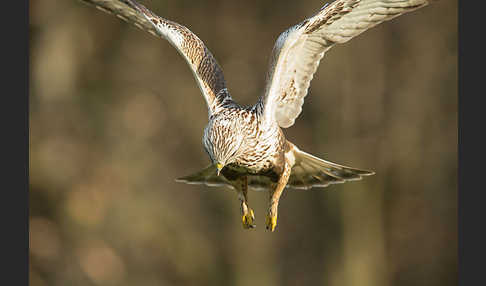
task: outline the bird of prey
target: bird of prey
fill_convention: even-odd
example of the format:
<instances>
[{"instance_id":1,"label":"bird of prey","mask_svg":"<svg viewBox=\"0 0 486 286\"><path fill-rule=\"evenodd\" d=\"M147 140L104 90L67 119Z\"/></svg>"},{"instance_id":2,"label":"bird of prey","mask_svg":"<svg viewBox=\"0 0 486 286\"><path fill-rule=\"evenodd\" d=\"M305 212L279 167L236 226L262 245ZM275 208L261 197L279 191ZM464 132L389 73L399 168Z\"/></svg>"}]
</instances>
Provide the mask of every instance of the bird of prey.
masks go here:
<instances>
[{"instance_id":1,"label":"bird of prey","mask_svg":"<svg viewBox=\"0 0 486 286\"><path fill-rule=\"evenodd\" d=\"M255 227L254 211L249 207L247 191L250 188L268 190L270 195L268 212L266 219L266 228L273 232L277 224L277 218L279 199L285 188L308 189L314 187L324 187L332 184L355 180L375 173L370 171L353 168L323 160L301 150L285 138L282 128L290 127L301 112L305 97L311 81L321 59L328 50L335 45L344 43L380 23L430 4L428 0L336 0L323 6L317 13L284 31L277 39L271 56L265 91L253 106L245 107L235 102L228 91L221 68L211 53L202 41L186 27L158 16L145 7L133 0L80 0L94 5L104 11L115 15L158 37L168 40L186 60L197 82L208 107L208 123L204 130L203 141L204 148L211 160L210 165L197 173L177 179L178 181L193 184L204 184L210 186L228 186L236 190L241 206L242 223L244 228L249 229Z\"/></svg>"}]
</instances>

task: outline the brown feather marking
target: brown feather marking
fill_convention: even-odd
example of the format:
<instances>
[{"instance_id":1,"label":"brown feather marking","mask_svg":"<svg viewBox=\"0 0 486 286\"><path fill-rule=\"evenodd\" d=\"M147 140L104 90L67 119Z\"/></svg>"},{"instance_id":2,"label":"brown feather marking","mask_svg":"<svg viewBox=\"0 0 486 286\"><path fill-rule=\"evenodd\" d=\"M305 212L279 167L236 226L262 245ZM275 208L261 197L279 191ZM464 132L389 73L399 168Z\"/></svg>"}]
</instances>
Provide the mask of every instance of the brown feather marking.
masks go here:
<instances>
[{"instance_id":1,"label":"brown feather marking","mask_svg":"<svg viewBox=\"0 0 486 286\"><path fill-rule=\"evenodd\" d=\"M345 7L343 1L338 1L333 5L326 7L324 12L326 16L322 19L319 19L315 22L310 24L306 29L305 33L309 34L317 30L324 25L329 25L343 16L350 12L359 4L360 0L355 1L350 3L348 7Z\"/></svg>"}]
</instances>

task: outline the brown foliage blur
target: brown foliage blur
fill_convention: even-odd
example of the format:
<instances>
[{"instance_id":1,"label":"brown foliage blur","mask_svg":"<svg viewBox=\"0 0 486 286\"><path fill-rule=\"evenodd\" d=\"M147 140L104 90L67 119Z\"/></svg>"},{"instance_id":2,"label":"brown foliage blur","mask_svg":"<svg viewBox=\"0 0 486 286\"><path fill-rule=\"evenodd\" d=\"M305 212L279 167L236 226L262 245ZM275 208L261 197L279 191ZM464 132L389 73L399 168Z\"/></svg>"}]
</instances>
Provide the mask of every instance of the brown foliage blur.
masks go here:
<instances>
[{"instance_id":1,"label":"brown foliage blur","mask_svg":"<svg viewBox=\"0 0 486 286\"><path fill-rule=\"evenodd\" d=\"M184 61L170 45L116 18L77 1L31 0L30 9L30 285L412 285L456 285L457 278L457 1L445 0L378 26L345 44L331 49L324 58L312 82L303 112L292 128L284 130L288 138L303 150L332 161L375 171L376 175L363 180L309 191L286 191L281 199L278 225L275 233L270 233L263 227L268 197L265 192L250 192L250 204L255 208L257 228L248 232L241 227L238 201L235 193L221 189L175 183L174 179L198 170L210 162L201 145L202 130L207 122L206 107L190 71ZM263 91L268 60L275 40L281 32L317 11L326 1L228 1L140 1L157 14L187 26L204 41L222 66L232 96L242 104L253 104Z\"/></svg>"}]
</instances>

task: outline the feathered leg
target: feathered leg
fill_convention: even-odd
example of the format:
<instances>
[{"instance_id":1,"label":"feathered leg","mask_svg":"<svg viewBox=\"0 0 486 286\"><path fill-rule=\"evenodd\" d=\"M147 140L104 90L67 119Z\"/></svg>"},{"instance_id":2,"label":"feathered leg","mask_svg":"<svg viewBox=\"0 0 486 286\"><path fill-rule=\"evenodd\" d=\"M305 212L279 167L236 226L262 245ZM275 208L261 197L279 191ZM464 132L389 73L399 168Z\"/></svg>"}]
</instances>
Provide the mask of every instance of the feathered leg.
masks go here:
<instances>
[{"instance_id":1,"label":"feathered leg","mask_svg":"<svg viewBox=\"0 0 486 286\"><path fill-rule=\"evenodd\" d=\"M270 198L269 211L266 220L266 228L273 232L277 224L278 206L279 200L282 193L285 188L289 178L291 171L291 166L287 161L284 165L284 170L280 176L277 184L273 191L270 192Z\"/></svg>"},{"instance_id":2,"label":"feathered leg","mask_svg":"<svg viewBox=\"0 0 486 286\"><path fill-rule=\"evenodd\" d=\"M248 229L256 227L253 223L255 218L253 210L248 206L248 198L247 194L248 186L247 175L239 178L232 182L232 183L236 190L241 204L242 222L243 228Z\"/></svg>"}]
</instances>

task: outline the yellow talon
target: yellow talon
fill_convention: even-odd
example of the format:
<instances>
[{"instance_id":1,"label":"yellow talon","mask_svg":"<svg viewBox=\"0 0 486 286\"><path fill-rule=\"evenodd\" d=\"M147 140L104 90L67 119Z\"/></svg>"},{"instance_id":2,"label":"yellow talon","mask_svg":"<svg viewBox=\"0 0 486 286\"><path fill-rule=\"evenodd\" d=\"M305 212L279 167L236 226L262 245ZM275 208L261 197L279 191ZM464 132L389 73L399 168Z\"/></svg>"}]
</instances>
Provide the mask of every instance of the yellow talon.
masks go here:
<instances>
[{"instance_id":1,"label":"yellow talon","mask_svg":"<svg viewBox=\"0 0 486 286\"><path fill-rule=\"evenodd\" d=\"M243 228L248 229L253 228L256 226L253 224L254 220L254 213L252 209L250 208L249 208L247 213L242 216L242 220Z\"/></svg>"},{"instance_id":2,"label":"yellow talon","mask_svg":"<svg viewBox=\"0 0 486 286\"><path fill-rule=\"evenodd\" d=\"M277 216L273 216L267 215L266 219L266 223L267 227L265 227L273 232L277 224Z\"/></svg>"}]
</instances>

